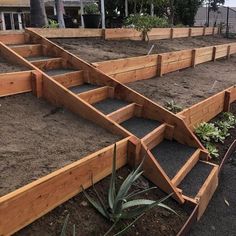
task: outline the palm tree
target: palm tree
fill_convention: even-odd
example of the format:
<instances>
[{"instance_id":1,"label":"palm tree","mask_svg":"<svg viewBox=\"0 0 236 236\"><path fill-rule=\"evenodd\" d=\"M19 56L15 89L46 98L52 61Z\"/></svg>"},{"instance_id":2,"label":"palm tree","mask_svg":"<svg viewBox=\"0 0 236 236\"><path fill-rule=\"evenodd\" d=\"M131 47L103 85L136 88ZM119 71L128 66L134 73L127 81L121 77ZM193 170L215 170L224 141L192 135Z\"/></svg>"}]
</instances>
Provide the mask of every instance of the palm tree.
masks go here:
<instances>
[{"instance_id":1,"label":"palm tree","mask_svg":"<svg viewBox=\"0 0 236 236\"><path fill-rule=\"evenodd\" d=\"M45 7L44 0L30 0L30 7L31 25L33 27L42 27L48 24L48 22Z\"/></svg>"}]
</instances>

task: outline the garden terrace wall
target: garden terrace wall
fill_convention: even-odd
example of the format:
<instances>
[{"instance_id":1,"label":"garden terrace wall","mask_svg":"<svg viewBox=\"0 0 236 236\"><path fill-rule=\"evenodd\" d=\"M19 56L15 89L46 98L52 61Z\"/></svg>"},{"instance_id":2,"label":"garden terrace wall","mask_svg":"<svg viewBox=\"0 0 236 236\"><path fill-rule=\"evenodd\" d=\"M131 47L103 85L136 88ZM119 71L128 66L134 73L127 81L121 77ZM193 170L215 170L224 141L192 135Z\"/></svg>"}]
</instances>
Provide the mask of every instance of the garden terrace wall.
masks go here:
<instances>
[{"instance_id":1,"label":"garden terrace wall","mask_svg":"<svg viewBox=\"0 0 236 236\"><path fill-rule=\"evenodd\" d=\"M197 28L153 28L148 34L148 36L150 40L169 39L198 36L213 35L218 34L218 28L216 27L199 27ZM105 32L105 39L108 40L123 40L127 39L132 40L142 40L142 38L141 33L133 29L119 28L115 28L117 29L106 29Z\"/></svg>"},{"instance_id":2,"label":"garden terrace wall","mask_svg":"<svg viewBox=\"0 0 236 236\"><path fill-rule=\"evenodd\" d=\"M214 61L217 59L226 57L227 59L231 55L236 53L236 43L231 43L227 44L199 48L166 53L135 57L114 60L92 63L95 67L108 74L115 78L117 80L123 83L127 83L136 81L141 80L148 79L168 73L180 70L185 68L194 67L197 65L205 62Z\"/></svg>"},{"instance_id":3,"label":"garden terrace wall","mask_svg":"<svg viewBox=\"0 0 236 236\"><path fill-rule=\"evenodd\" d=\"M229 111L230 109L230 104L236 101L236 86L233 86L208 98L186 109L179 113L177 114L185 120L185 122L191 130L194 130L194 126L195 128L199 123L203 122L207 122L219 114L224 111Z\"/></svg>"}]
</instances>

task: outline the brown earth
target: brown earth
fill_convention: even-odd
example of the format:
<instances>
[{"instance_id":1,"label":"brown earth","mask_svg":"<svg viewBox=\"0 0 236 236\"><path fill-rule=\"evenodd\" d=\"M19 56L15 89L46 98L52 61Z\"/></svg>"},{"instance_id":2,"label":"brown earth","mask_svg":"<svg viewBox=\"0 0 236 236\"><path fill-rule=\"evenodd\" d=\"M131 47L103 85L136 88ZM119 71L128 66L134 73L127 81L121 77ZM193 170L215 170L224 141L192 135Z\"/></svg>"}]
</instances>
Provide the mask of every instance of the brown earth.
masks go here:
<instances>
[{"instance_id":1,"label":"brown earth","mask_svg":"<svg viewBox=\"0 0 236 236\"><path fill-rule=\"evenodd\" d=\"M129 87L142 94L155 102L159 104L164 105L166 101L174 100L178 104L179 104L184 108L188 107L229 87L236 84L236 56L232 56L230 60L221 59L214 62L210 62L199 65L194 68L190 68L175 72L167 74L162 77L153 78L151 79L133 82L128 84Z\"/></svg>"},{"instance_id":2,"label":"brown earth","mask_svg":"<svg viewBox=\"0 0 236 236\"><path fill-rule=\"evenodd\" d=\"M82 193L81 193L38 220L14 235L18 236L22 236L26 235L31 236L42 236L40 235L49 236L60 235L64 221L67 215L70 214L69 223L67 229L68 236L71 235L73 224L76 224L76 236L101 236L105 234L112 224L100 215L89 203ZM125 235L133 236L138 235L145 235L154 236L158 235L162 236L166 235L167 236L176 235L185 222L189 214L187 213L188 209L185 209L169 198L166 204L175 210L179 214L177 215L161 208L156 208L150 211L135 223L135 224ZM95 187L101 196L106 200L107 198L107 192L109 187L110 177L107 177L95 185ZM159 189L156 189L138 196L141 198L157 200L165 196ZM117 186L120 186L129 173L128 167L124 167L117 172ZM141 178L130 191L141 190L151 185L146 179ZM109 235L113 235L114 233L119 231L119 227L123 228L124 224L121 224ZM91 188L87 191L92 197L94 193Z\"/></svg>"},{"instance_id":3,"label":"brown earth","mask_svg":"<svg viewBox=\"0 0 236 236\"><path fill-rule=\"evenodd\" d=\"M168 52L198 47L210 46L211 45L223 44L231 42L235 42L235 40L229 39L224 38L220 36L203 36L205 37L182 38L171 40L170 39L164 40L159 40L147 42L139 41L132 41L128 40L120 41L109 41L98 38L87 38L65 39L52 39L52 41L56 43L72 53L89 62L95 62L123 58L139 56L143 55L147 55L150 49L153 44L155 45L154 49L152 50L152 54L159 53Z\"/></svg>"},{"instance_id":4,"label":"brown earth","mask_svg":"<svg viewBox=\"0 0 236 236\"><path fill-rule=\"evenodd\" d=\"M111 134L102 128L71 113L61 108L56 108L45 101L37 98L30 94L18 95L8 97L0 98L0 186L0 196L8 193L31 182L81 158L105 147L119 140L120 138Z\"/></svg>"},{"instance_id":5,"label":"brown earth","mask_svg":"<svg viewBox=\"0 0 236 236\"><path fill-rule=\"evenodd\" d=\"M13 63L7 61L6 58L4 58L0 53L0 73L7 73L11 72L24 71L29 70L28 68L20 65L18 65L14 63L14 66Z\"/></svg>"}]
</instances>

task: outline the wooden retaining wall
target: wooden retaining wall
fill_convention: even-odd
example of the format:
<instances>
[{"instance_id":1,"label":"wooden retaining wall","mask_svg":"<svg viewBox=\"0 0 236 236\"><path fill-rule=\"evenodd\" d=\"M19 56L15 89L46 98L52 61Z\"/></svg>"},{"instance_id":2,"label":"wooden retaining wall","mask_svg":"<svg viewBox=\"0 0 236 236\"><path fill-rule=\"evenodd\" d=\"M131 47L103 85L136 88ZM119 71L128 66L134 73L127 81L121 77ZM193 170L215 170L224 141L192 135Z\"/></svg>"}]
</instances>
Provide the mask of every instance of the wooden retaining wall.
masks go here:
<instances>
[{"instance_id":1,"label":"wooden retaining wall","mask_svg":"<svg viewBox=\"0 0 236 236\"><path fill-rule=\"evenodd\" d=\"M141 33L131 28L114 28L102 30L103 29L80 29L70 28L62 29L34 28L33 30L43 36L49 38L70 38L93 37L98 37L103 38L107 40L142 40ZM170 39L186 37L201 36L210 35L214 35L218 33L218 28L210 27L204 28L206 27L200 27L198 28L154 28L148 33L150 41L151 40L166 39Z\"/></svg>"},{"instance_id":2,"label":"wooden retaining wall","mask_svg":"<svg viewBox=\"0 0 236 236\"><path fill-rule=\"evenodd\" d=\"M117 80L123 83L127 83L151 78L172 72L191 67L194 67L199 64L211 61L215 61L217 59L226 57L227 59L231 55L236 53L236 42L227 44L205 47L195 49L191 49L172 52L135 57L114 60L92 63L95 67L107 74L111 75L113 77Z\"/></svg>"},{"instance_id":3,"label":"wooden retaining wall","mask_svg":"<svg viewBox=\"0 0 236 236\"><path fill-rule=\"evenodd\" d=\"M150 40L169 39L198 36L213 35L218 34L218 28L216 27L195 27L191 28L153 28L148 34ZM142 40L142 38L141 33L135 30L136 29L124 28L118 28L114 29L106 29L105 32L105 39L108 40L123 40L127 39L132 40Z\"/></svg>"}]
</instances>

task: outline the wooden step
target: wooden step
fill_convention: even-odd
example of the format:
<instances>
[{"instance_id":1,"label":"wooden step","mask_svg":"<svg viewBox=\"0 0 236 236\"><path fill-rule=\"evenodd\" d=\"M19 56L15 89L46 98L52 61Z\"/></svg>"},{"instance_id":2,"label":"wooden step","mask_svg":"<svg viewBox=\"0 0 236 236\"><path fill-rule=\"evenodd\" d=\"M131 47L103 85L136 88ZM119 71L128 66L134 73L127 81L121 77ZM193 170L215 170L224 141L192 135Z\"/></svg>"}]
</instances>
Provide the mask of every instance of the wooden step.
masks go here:
<instances>
[{"instance_id":1,"label":"wooden step","mask_svg":"<svg viewBox=\"0 0 236 236\"><path fill-rule=\"evenodd\" d=\"M101 86L88 83L81 83L83 84L79 84L75 86L70 87L72 86L70 86L69 90L74 93L78 95L82 93L97 89L101 87Z\"/></svg>"},{"instance_id":2,"label":"wooden step","mask_svg":"<svg viewBox=\"0 0 236 236\"><path fill-rule=\"evenodd\" d=\"M199 203L198 215L198 219L200 219L206 208L216 189L218 185L218 178L219 166L208 162L203 161L199 161L186 176L178 186L178 188L182 190L183 195L184 195L195 200Z\"/></svg>"},{"instance_id":3,"label":"wooden step","mask_svg":"<svg viewBox=\"0 0 236 236\"><path fill-rule=\"evenodd\" d=\"M53 79L61 84L67 88L74 87L74 86L78 86L84 83L84 74L83 70L77 71L71 71L71 70L66 73L61 74L57 74L53 76Z\"/></svg>"},{"instance_id":4,"label":"wooden step","mask_svg":"<svg viewBox=\"0 0 236 236\"><path fill-rule=\"evenodd\" d=\"M27 58L29 57L33 57L42 55L42 45L40 44L25 44L23 45L14 45L10 46L12 50L16 51L15 52L23 57Z\"/></svg>"},{"instance_id":5,"label":"wooden step","mask_svg":"<svg viewBox=\"0 0 236 236\"><path fill-rule=\"evenodd\" d=\"M85 101L90 104L93 104L106 99L110 97L113 97L114 91L113 87L105 86L100 88L99 88L85 92L78 94L79 97Z\"/></svg>"},{"instance_id":6,"label":"wooden step","mask_svg":"<svg viewBox=\"0 0 236 236\"><path fill-rule=\"evenodd\" d=\"M31 61L30 62L41 70L50 70L50 69L55 67L55 65L61 64L63 59L61 58L57 58L41 57L37 58L39 59L34 58L36 59Z\"/></svg>"},{"instance_id":7,"label":"wooden step","mask_svg":"<svg viewBox=\"0 0 236 236\"><path fill-rule=\"evenodd\" d=\"M117 123L119 124L129 119L134 116L135 116L135 112L137 108L137 106L139 107L136 103L132 103L115 111L107 115L107 117L111 119Z\"/></svg>"},{"instance_id":8,"label":"wooden step","mask_svg":"<svg viewBox=\"0 0 236 236\"><path fill-rule=\"evenodd\" d=\"M169 140L165 138L157 145L153 147L151 145L151 153L153 154L157 161L162 167L170 179L173 179L178 173L181 169L185 167L186 169L186 162L188 166L192 161L195 161L194 157L193 160L191 158L197 150L197 148L191 147L188 146L177 142L177 141L173 140Z\"/></svg>"}]
</instances>

